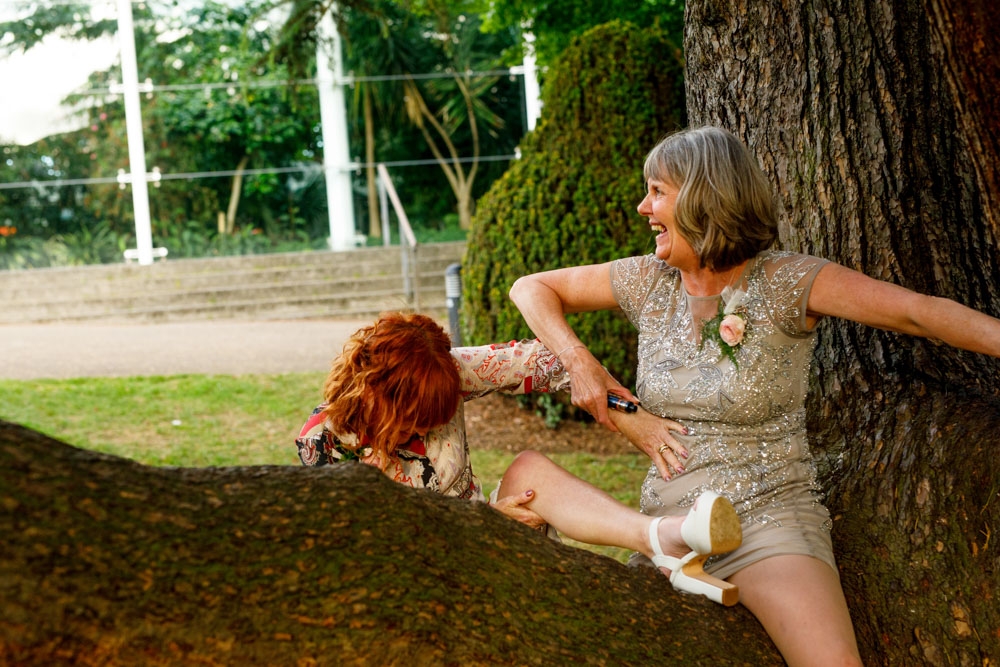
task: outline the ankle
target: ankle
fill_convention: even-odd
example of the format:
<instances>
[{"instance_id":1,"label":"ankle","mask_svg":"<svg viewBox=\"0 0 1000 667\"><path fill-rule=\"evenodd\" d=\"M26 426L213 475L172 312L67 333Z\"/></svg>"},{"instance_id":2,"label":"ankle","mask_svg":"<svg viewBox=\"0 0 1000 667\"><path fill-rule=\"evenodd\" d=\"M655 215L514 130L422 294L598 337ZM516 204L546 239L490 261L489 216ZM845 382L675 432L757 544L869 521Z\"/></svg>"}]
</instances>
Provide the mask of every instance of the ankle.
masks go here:
<instances>
[{"instance_id":1,"label":"ankle","mask_svg":"<svg viewBox=\"0 0 1000 667\"><path fill-rule=\"evenodd\" d=\"M659 524L657 532L659 540L659 546L663 553L668 556L678 558L682 557L692 550L686 543L681 535L681 526L685 517L665 517ZM652 558L654 551L649 546L645 555ZM648 535L649 524L647 523L646 529L647 541Z\"/></svg>"}]
</instances>

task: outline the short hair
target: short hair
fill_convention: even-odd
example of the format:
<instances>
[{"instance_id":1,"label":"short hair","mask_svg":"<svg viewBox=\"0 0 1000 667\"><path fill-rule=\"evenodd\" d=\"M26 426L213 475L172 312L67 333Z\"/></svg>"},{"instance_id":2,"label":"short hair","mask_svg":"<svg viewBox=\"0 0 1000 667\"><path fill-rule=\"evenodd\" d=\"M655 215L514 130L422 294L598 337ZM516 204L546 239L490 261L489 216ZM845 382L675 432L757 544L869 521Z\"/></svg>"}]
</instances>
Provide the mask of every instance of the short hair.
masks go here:
<instances>
[{"instance_id":1,"label":"short hair","mask_svg":"<svg viewBox=\"0 0 1000 667\"><path fill-rule=\"evenodd\" d=\"M449 336L438 323L424 314L384 313L372 325L359 329L346 343L342 352L333 362L323 390L327 406L323 411L334 433L353 433L379 456L383 469L389 456L413 433L413 427L433 428L450 422L456 412L460 399L460 378L457 365L450 353L451 343Z\"/></svg>"},{"instance_id":2,"label":"short hair","mask_svg":"<svg viewBox=\"0 0 1000 667\"><path fill-rule=\"evenodd\" d=\"M739 264L771 246L777 236L777 221L773 189L756 160L744 144L730 132L717 127L701 127L684 130L667 136L649 152L644 165L644 177L666 182L679 189L675 207L675 219L678 231L690 244L699 257L701 264L713 270L723 270Z\"/></svg>"}]
</instances>

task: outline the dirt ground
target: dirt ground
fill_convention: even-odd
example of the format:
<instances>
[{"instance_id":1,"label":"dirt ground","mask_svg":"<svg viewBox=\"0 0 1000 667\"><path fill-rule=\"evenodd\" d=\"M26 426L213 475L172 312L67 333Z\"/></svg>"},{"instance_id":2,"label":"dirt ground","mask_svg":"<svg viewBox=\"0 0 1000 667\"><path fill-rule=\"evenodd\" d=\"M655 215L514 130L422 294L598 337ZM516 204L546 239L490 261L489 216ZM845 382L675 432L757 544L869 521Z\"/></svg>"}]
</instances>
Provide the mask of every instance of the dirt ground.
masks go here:
<instances>
[{"instance_id":1,"label":"dirt ground","mask_svg":"<svg viewBox=\"0 0 1000 667\"><path fill-rule=\"evenodd\" d=\"M608 455L636 451L622 435L610 432L596 424L564 420L554 429L547 428L542 417L520 407L514 398L492 394L465 403L465 416L470 444L476 448L504 450L514 452L530 449L545 452L584 452Z\"/></svg>"}]
</instances>

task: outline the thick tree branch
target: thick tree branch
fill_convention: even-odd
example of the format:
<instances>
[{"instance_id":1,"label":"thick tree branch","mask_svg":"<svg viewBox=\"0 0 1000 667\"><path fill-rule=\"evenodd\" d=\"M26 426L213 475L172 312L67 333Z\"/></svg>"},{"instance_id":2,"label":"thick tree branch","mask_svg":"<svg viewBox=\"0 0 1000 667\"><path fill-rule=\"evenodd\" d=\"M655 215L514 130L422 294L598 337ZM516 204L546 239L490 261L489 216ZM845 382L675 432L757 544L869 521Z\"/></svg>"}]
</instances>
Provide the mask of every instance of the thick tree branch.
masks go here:
<instances>
[{"instance_id":1,"label":"thick tree branch","mask_svg":"<svg viewBox=\"0 0 1000 667\"><path fill-rule=\"evenodd\" d=\"M743 607L725 608L698 597L677 595L663 576L650 568L628 568L611 559L556 543L485 506L398 486L366 466L158 469L74 448L14 424L0 425L0 664L50 664L54 663L174 665L191 664L437 664L780 665L781 661L763 630Z\"/></svg>"}]
</instances>

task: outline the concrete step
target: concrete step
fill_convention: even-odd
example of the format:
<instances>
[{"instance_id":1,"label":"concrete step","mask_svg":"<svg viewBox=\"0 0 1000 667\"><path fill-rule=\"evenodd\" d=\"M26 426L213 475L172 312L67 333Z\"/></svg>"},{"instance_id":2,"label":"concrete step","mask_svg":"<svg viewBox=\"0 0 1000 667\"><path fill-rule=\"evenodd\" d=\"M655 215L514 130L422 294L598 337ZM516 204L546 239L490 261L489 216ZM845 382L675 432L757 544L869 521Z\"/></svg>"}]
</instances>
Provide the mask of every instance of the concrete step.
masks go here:
<instances>
[{"instance_id":1,"label":"concrete step","mask_svg":"<svg viewBox=\"0 0 1000 667\"><path fill-rule=\"evenodd\" d=\"M138 315L159 310L165 313L197 310L210 314L214 309L224 313L227 305L236 305L241 312L247 312L255 302L270 309L272 304L323 303L337 310L340 303L344 309L354 314L364 302L379 303L390 302L401 308L406 303L400 275L361 280L326 280L238 285L185 291L172 289L156 291L81 297L61 292L57 297L46 300L8 302L0 313L0 323L32 322L70 320L120 319L131 313ZM423 272L419 277L416 296L422 306L441 308L445 306L444 272Z\"/></svg>"},{"instance_id":2,"label":"concrete step","mask_svg":"<svg viewBox=\"0 0 1000 667\"><path fill-rule=\"evenodd\" d=\"M173 259L159 260L148 266L126 263L82 266L0 271L0 286L7 280L17 280L18 275L27 273L46 274L49 280L72 276L81 271L96 275L134 272L139 273L155 272L160 275L175 273L186 274L201 272L217 273L227 271L254 271L278 267L297 267L306 264L324 264L331 261L351 265L362 262L367 259L382 263L402 255L399 246L379 246L340 251L313 251L184 259ZM452 258L464 249L465 241L418 245L417 253L421 260Z\"/></svg>"},{"instance_id":3,"label":"concrete step","mask_svg":"<svg viewBox=\"0 0 1000 667\"><path fill-rule=\"evenodd\" d=\"M378 248L340 253L330 252L295 253L268 256L246 256L246 264L241 264L230 257L156 262L149 266L118 264L11 271L0 271L0 297L12 298L20 293L28 296L65 286L102 295L129 289L143 290L150 283L161 285L171 284L180 289L196 288L202 285L221 285L251 282L270 282L278 280L298 280L300 274L306 277L355 278L377 275L396 275L402 272L402 257L398 248ZM423 270L442 270L459 259L464 245L440 244L447 247L423 246L418 248L417 260Z\"/></svg>"},{"instance_id":4,"label":"concrete step","mask_svg":"<svg viewBox=\"0 0 1000 667\"><path fill-rule=\"evenodd\" d=\"M43 281L9 285L0 288L0 298L5 305L16 307L41 302L53 303L88 302L127 299L171 298L175 296L192 297L205 293L301 286L305 289L321 289L325 286L336 289L357 285L382 285L381 289L389 289L403 282L403 271L400 265L378 266L373 263L363 265L363 270L343 264L327 268L309 267L294 270L272 269L262 272L221 272L217 274L203 273L161 277L146 275L137 275L134 280L96 281L84 272L75 282L55 285ZM441 281L450 262L446 260L418 262L420 283L432 288L437 280Z\"/></svg>"},{"instance_id":5,"label":"concrete step","mask_svg":"<svg viewBox=\"0 0 1000 667\"><path fill-rule=\"evenodd\" d=\"M0 272L0 323L79 321L153 321L247 317L300 319L305 318L369 317L389 309L417 309L440 315L446 312L445 273L448 266L461 260L464 242L420 245L417 250L417 305L407 299L400 248L366 248L343 252L293 253L157 262L150 266L110 265Z\"/></svg>"},{"instance_id":6,"label":"concrete step","mask_svg":"<svg viewBox=\"0 0 1000 667\"><path fill-rule=\"evenodd\" d=\"M413 306L396 292L368 293L341 297L301 297L290 300L284 299L241 301L226 301L215 304L199 303L114 310L94 311L75 315L62 313L52 317L41 315L29 320L34 323L77 322L156 322L206 320L234 318L271 320L316 319L349 319L374 317L385 310L412 310ZM419 311L441 317L446 310L444 299L440 298L420 306Z\"/></svg>"}]
</instances>

